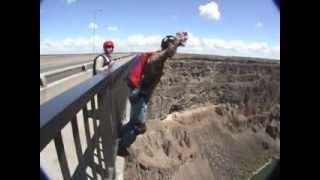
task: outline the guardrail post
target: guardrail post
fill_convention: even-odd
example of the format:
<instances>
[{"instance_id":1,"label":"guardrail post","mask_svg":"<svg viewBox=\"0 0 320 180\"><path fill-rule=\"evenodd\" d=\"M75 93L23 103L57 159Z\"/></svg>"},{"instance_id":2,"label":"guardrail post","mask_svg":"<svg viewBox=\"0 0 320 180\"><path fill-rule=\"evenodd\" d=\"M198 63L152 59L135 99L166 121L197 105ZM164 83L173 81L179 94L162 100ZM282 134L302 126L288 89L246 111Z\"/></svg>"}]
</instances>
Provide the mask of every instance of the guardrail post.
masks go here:
<instances>
[{"instance_id":1,"label":"guardrail post","mask_svg":"<svg viewBox=\"0 0 320 180\"><path fill-rule=\"evenodd\" d=\"M82 71L86 71L86 65L84 65L86 64L82 65L81 69Z\"/></svg>"},{"instance_id":2,"label":"guardrail post","mask_svg":"<svg viewBox=\"0 0 320 180\"><path fill-rule=\"evenodd\" d=\"M114 148L116 143L115 142L114 128L115 128L112 116L112 110L109 101L111 98L111 90L108 86L104 91L101 91L98 95L98 102L99 110L98 108L99 113L101 130L101 138L102 140L104 161L107 172L107 178L109 179L113 179L115 174L114 175L115 168L114 170L115 165Z\"/></svg>"},{"instance_id":3,"label":"guardrail post","mask_svg":"<svg viewBox=\"0 0 320 180\"><path fill-rule=\"evenodd\" d=\"M47 86L47 82L46 78L44 74L40 74L40 86L42 87L46 87Z\"/></svg>"}]
</instances>

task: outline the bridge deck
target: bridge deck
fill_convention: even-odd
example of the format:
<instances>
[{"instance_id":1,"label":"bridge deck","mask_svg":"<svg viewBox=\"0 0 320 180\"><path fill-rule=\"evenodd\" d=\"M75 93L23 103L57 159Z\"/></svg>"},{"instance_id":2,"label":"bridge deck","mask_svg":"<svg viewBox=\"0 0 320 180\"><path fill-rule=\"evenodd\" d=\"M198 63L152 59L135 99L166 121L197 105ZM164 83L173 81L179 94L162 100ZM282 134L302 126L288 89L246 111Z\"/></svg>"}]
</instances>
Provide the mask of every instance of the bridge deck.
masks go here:
<instances>
[{"instance_id":1,"label":"bridge deck","mask_svg":"<svg viewBox=\"0 0 320 180\"><path fill-rule=\"evenodd\" d=\"M40 55L40 73L62 68L70 66L82 64L90 62L92 62L92 61L95 56L94 54L69 54L67 55ZM113 56L115 58L122 56L124 56L129 54L131 53L114 53Z\"/></svg>"}]
</instances>

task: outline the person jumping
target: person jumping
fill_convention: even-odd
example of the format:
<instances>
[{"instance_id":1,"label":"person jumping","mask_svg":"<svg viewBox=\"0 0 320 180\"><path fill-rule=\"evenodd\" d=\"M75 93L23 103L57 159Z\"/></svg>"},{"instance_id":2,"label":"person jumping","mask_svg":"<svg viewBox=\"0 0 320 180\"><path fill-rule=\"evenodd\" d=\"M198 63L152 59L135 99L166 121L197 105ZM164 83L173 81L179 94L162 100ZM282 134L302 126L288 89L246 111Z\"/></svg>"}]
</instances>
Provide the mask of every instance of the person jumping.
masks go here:
<instances>
[{"instance_id":1,"label":"person jumping","mask_svg":"<svg viewBox=\"0 0 320 180\"><path fill-rule=\"evenodd\" d=\"M161 46L161 50L159 51L142 53L137 55L133 58L129 67L128 74L126 79L129 90L129 100L131 105L131 109L130 118L129 122L120 129L120 135L119 149L118 154L121 155L124 153L128 154L127 149L135 140L138 135L145 133L147 129L146 122L146 114L149 100L155 88L159 82L163 73L164 65L167 59L172 57L176 54L177 48L181 46L185 46L188 36L187 32L182 32L180 33L176 33L176 36L169 35L162 39Z\"/></svg>"}]
</instances>

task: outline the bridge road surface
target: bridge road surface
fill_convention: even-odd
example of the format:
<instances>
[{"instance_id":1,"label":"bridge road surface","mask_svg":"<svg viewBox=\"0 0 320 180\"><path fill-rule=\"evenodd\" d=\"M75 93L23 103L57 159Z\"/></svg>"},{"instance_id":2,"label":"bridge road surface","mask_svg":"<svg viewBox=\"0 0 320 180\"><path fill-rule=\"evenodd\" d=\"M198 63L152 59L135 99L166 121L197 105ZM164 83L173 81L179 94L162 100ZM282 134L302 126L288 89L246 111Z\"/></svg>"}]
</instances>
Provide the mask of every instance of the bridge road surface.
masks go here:
<instances>
[{"instance_id":1,"label":"bridge road surface","mask_svg":"<svg viewBox=\"0 0 320 180\"><path fill-rule=\"evenodd\" d=\"M52 140L43 150L40 154L40 164L44 169L45 172L49 175L50 179L57 180L63 179L60 168L56 150ZM69 167L70 173L73 174L77 165L78 165L78 160L76 154L72 132L71 123L69 122L61 131L67 159ZM58 59L56 63L51 63L51 65L46 64L43 69L45 70L49 68L65 67L70 65L71 63L77 63L81 64L86 61L86 58L94 57L94 55L52 55L45 57L48 61ZM80 138L81 145L83 153L87 146L86 142L82 111L79 111L77 115L78 126ZM123 157L117 156L116 159L116 180L123 180L123 173L125 165L125 161ZM67 82L61 82L62 85L55 86L53 90L58 89L64 88L66 90L72 87L65 87ZM92 121L89 121L90 134L91 138L93 134L93 126ZM130 114L130 106L127 100L126 114ZM92 172L89 167L86 172L92 177ZM70 57L75 59L74 62L71 62L65 59L71 58ZM127 123L129 120L129 116L126 116L126 119L124 119L124 123ZM99 162L95 155L94 160L97 164ZM118 55L123 57L129 53ZM78 83L86 79L80 78ZM91 107L90 102L88 102L89 110ZM117 62L115 66L117 66ZM96 103L96 107L98 106ZM41 105L41 98L40 103Z\"/></svg>"},{"instance_id":2,"label":"bridge road surface","mask_svg":"<svg viewBox=\"0 0 320 180\"><path fill-rule=\"evenodd\" d=\"M40 73L47 72L49 71L67 67L70 66L82 64L86 63L93 62L93 60L96 56L98 54L58 54L56 55L40 55ZM114 58L120 57L121 56L125 56L130 54L132 53L115 53L111 56Z\"/></svg>"},{"instance_id":3,"label":"bridge road surface","mask_svg":"<svg viewBox=\"0 0 320 180\"><path fill-rule=\"evenodd\" d=\"M64 55L40 55L40 72L46 72L67 67L86 63L93 62L93 58L97 55L91 54L68 54ZM88 70L87 72L83 72L82 75L76 74L67 77L57 81L48 84L48 88L40 90L40 105L47 101L56 96L71 88L84 81L92 77L92 70ZM114 53L113 58L130 55L134 53Z\"/></svg>"}]
</instances>

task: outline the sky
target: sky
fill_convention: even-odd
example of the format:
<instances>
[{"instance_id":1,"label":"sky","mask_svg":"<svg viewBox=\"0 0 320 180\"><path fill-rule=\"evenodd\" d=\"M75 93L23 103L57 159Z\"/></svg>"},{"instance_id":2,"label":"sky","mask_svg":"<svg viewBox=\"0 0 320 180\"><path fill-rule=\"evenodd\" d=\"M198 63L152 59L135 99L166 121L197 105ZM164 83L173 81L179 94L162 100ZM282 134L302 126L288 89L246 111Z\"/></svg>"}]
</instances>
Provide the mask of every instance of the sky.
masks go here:
<instances>
[{"instance_id":1,"label":"sky","mask_svg":"<svg viewBox=\"0 0 320 180\"><path fill-rule=\"evenodd\" d=\"M189 39L186 46L178 49L178 52L185 53L213 54L220 55L243 56L280 59L280 13L272 0L217 0L213 1L203 0L138 0L134 1L126 0L116 0L112 1L104 0L43 0L40 6L40 54L83 53L102 52L102 45L105 40L113 40L115 44L115 52L152 51L159 49L161 40L165 35L174 35L176 32L185 31L189 32Z\"/></svg>"}]
</instances>

